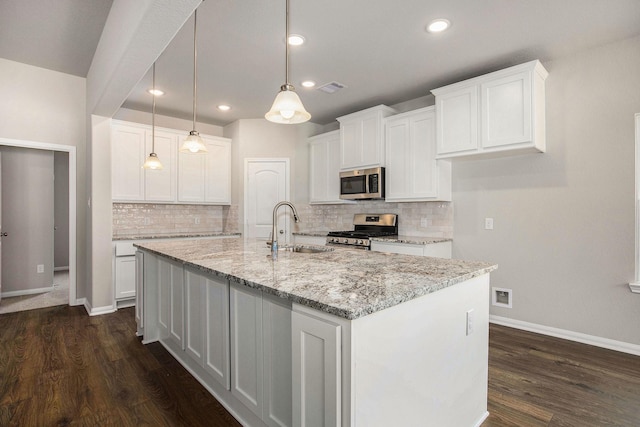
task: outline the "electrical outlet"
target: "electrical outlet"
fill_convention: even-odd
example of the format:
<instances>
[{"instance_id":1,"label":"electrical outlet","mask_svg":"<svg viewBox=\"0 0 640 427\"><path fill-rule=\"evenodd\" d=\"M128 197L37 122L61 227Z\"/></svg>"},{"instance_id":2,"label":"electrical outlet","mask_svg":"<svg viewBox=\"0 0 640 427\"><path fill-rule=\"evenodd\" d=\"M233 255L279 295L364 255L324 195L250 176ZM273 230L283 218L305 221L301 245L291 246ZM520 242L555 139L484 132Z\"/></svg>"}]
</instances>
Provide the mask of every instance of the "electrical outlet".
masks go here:
<instances>
[{"instance_id":1,"label":"electrical outlet","mask_svg":"<svg viewBox=\"0 0 640 427\"><path fill-rule=\"evenodd\" d=\"M427 228L429 226L429 222L428 218L424 217L420 219L420 227L425 228Z\"/></svg>"},{"instance_id":2,"label":"electrical outlet","mask_svg":"<svg viewBox=\"0 0 640 427\"><path fill-rule=\"evenodd\" d=\"M475 310L471 309L466 312L466 336L471 335L474 331L474 311Z\"/></svg>"},{"instance_id":3,"label":"electrical outlet","mask_svg":"<svg viewBox=\"0 0 640 427\"><path fill-rule=\"evenodd\" d=\"M149 225L150 223L150 218L146 217L144 219L144 225Z\"/></svg>"},{"instance_id":4,"label":"electrical outlet","mask_svg":"<svg viewBox=\"0 0 640 427\"><path fill-rule=\"evenodd\" d=\"M200 219L199 217L195 217L195 221L194 219L196 225L200 224Z\"/></svg>"},{"instance_id":5,"label":"electrical outlet","mask_svg":"<svg viewBox=\"0 0 640 427\"><path fill-rule=\"evenodd\" d=\"M485 229L488 230L493 230L494 226L494 222L493 218L485 218Z\"/></svg>"},{"instance_id":6,"label":"electrical outlet","mask_svg":"<svg viewBox=\"0 0 640 427\"><path fill-rule=\"evenodd\" d=\"M42 264L38 264L37 267L37 273L44 273L44 265Z\"/></svg>"},{"instance_id":7,"label":"electrical outlet","mask_svg":"<svg viewBox=\"0 0 640 427\"><path fill-rule=\"evenodd\" d=\"M508 308L512 308L512 302L513 293L512 289L492 287L492 305L500 307Z\"/></svg>"}]
</instances>

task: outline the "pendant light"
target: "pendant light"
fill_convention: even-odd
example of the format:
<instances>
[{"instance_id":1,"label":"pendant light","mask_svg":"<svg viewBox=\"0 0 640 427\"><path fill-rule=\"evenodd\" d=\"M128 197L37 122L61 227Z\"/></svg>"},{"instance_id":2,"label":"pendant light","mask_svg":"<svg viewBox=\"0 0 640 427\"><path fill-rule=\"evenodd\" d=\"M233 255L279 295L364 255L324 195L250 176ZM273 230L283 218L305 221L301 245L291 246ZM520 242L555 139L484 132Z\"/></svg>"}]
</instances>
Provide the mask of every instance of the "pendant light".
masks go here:
<instances>
[{"instance_id":1,"label":"pendant light","mask_svg":"<svg viewBox=\"0 0 640 427\"><path fill-rule=\"evenodd\" d=\"M277 95L269 112L265 113L265 118L269 121L276 123L287 124L294 124L306 122L312 117L305 109L293 86L289 82L289 0L286 0L286 28L285 47L286 45L285 66L286 73L285 80L285 84L281 86L280 91Z\"/></svg>"},{"instance_id":2,"label":"pendant light","mask_svg":"<svg viewBox=\"0 0 640 427\"><path fill-rule=\"evenodd\" d=\"M152 104L152 148L151 152L142 167L143 169L158 170L162 169L163 167L155 151L155 97L156 99L155 90L155 63L153 64L152 79L152 95L153 99Z\"/></svg>"},{"instance_id":3,"label":"pendant light","mask_svg":"<svg viewBox=\"0 0 640 427\"><path fill-rule=\"evenodd\" d=\"M180 152L187 153L205 153L208 151L203 140L200 136L198 131L196 131L196 120L197 88L197 47L196 43L197 27L197 8L194 12L194 42L193 65L193 129L184 141L180 148Z\"/></svg>"}]
</instances>

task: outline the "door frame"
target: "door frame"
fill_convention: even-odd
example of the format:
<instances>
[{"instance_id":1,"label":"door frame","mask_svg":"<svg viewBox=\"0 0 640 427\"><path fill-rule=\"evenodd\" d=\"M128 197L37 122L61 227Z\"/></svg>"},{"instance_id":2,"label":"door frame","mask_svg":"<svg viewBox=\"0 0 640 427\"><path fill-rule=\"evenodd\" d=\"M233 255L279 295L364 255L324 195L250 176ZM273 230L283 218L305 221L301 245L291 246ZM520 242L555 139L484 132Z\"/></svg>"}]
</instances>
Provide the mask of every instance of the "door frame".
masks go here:
<instances>
[{"instance_id":1,"label":"door frame","mask_svg":"<svg viewBox=\"0 0 640 427\"><path fill-rule=\"evenodd\" d=\"M69 171L69 275L69 305L80 305L76 297L77 261L76 256L77 251L76 244L77 235L76 220L76 147L72 146L15 139L0 138L0 146L6 146L62 152L68 153Z\"/></svg>"},{"instance_id":2,"label":"door frame","mask_svg":"<svg viewBox=\"0 0 640 427\"><path fill-rule=\"evenodd\" d=\"M247 220L248 216L247 212L248 202L247 204L248 186L248 181L247 176L249 163L260 163L281 162L285 162L285 172L286 176L285 181L285 200L289 201L290 197L290 158L244 158L243 185L243 235L248 237L247 228ZM287 229L287 235L292 231Z\"/></svg>"}]
</instances>

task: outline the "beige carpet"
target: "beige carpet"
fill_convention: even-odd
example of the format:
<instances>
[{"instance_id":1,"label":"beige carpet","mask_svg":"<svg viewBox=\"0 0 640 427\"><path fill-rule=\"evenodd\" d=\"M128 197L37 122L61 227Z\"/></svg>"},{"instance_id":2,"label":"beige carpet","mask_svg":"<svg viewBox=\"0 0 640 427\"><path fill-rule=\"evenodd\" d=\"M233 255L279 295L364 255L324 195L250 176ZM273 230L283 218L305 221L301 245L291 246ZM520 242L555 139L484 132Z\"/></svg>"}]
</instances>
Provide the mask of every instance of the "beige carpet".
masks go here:
<instances>
[{"instance_id":1,"label":"beige carpet","mask_svg":"<svg viewBox=\"0 0 640 427\"><path fill-rule=\"evenodd\" d=\"M68 305L69 301L69 271L60 271L54 273L54 289L46 293L4 298L0 302L0 314L34 309L59 305Z\"/></svg>"}]
</instances>

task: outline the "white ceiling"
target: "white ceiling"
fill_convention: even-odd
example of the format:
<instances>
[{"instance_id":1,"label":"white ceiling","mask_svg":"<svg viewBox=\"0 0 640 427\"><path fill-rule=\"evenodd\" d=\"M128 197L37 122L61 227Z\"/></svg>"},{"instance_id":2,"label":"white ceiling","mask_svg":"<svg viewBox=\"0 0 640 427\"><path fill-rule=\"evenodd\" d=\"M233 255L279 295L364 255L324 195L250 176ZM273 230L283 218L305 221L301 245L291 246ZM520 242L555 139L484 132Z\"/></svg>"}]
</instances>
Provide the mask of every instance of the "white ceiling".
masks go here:
<instances>
[{"instance_id":1,"label":"white ceiling","mask_svg":"<svg viewBox=\"0 0 640 427\"><path fill-rule=\"evenodd\" d=\"M306 44L291 49L290 82L295 86L314 122L326 125L338 116L381 103L393 104L427 95L430 89L481 74L534 59L545 61L640 34L640 0L408 0L327 0L319 1L291 0L291 32L305 35ZM284 0L207 0L198 8L198 121L223 125L241 118L260 118L267 111L284 80ZM85 76L111 0L0 0L0 57ZM193 19L190 19L156 62L156 85L167 93L157 99L157 113L188 119L192 116ZM151 97L146 91L152 84L150 70L130 95L122 107L150 111ZM333 81L347 85L346 89L331 95L301 87L300 82L305 79L315 80L319 85ZM452 28L439 36L424 31L428 22L441 16L452 21ZM232 110L223 114L214 107L222 102L231 105Z\"/></svg>"}]
</instances>

